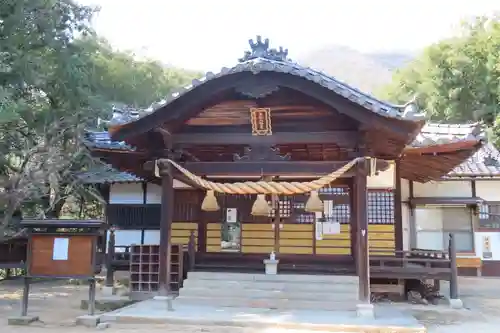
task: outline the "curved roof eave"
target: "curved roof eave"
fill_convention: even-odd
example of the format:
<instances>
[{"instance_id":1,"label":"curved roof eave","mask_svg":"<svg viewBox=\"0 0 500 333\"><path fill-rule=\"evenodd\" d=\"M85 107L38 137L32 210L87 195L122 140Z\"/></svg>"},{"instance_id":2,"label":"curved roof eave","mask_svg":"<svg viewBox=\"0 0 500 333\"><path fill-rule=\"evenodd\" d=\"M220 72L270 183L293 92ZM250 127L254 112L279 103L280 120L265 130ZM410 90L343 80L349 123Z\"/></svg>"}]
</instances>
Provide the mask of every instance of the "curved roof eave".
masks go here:
<instances>
[{"instance_id":1,"label":"curved roof eave","mask_svg":"<svg viewBox=\"0 0 500 333\"><path fill-rule=\"evenodd\" d=\"M322 72L310 68L304 67L294 62L277 60L258 57L237 64L236 66L229 68L225 67L216 73L209 72L202 78L193 80L191 84L178 90L159 102L155 103L148 108L134 113L120 112L115 112L112 119L109 122L110 132L114 133L119 131L123 127L128 127L134 123L146 118L150 115L163 108L174 101L210 81L229 75L244 72L249 72L256 74L263 72L273 72L289 74L309 80L362 107L368 111L385 117L416 122L420 122L425 119L425 114L420 113L414 102L399 106L386 102L380 100L332 77Z\"/></svg>"}]
</instances>

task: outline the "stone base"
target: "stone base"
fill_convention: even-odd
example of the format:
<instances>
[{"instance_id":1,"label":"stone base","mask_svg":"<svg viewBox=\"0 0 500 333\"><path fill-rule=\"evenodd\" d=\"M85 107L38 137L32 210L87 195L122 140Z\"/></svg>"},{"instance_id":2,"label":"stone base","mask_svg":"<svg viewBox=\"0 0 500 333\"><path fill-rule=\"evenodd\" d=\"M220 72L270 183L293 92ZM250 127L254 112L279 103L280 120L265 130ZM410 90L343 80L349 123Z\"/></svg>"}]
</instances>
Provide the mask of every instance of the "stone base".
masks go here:
<instances>
[{"instance_id":1,"label":"stone base","mask_svg":"<svg viewBox=\"0 0 500 333\"><path fill-rule=\"evenodd\" d=\"M111 296L107 297L103 297L95 300L95 309L101 311L106 312L113 311L120 308L130 305L137 301L131 300L128 297ZM89 304L88 300L82 300L80 305L80 309L87 310Z\"/></svg>"},{"instance_id":2,"label":"stone base","mask_svg":"<svg viewBox=\"0 0 500 333\"><path fill-rule=\"evenodd\" d=\"M171 296L156 296L152 299L156 301L166 302L167 307L167 311L174 311L173 304L173 297Z\"/></svg>"},{"instance_id":3,"label":"stone base","mask_svg":"<svg viewBox=\"0 0 500 333\"><path fill-rule=\"evenodd\" d=\"M107 286L103 286L101 289L101 295L106 297L107 296L112 296L114 295L116 291L114 287Z\"/></svg>"},{"instance_id":4,"label":"stone base","mask_svg":"<svg viewBox=\"0 0 500 333\"><path fill-rule=\"evenodd\" d=\"M462 309L463 307L463 303L461 299L449 299L449 304L452 309Z\"/></svg>"},{"instance_id":5,"label":"stone base","mask_svg":"<svg viewBox=\"0 0 500 333\"><path fill-rule=\"evenodd\" d=\"M359 317L365 318L369 318L373 319L375 317L374 312L374 305L372 304L357 304L356 309L358 318Z\"/></svg>"},{"instance_id":6,"label":"stone base","mask_svg":"<svg viewBox=\"0 0 500 333\"><path fill-rule=\"evenodd\" d=\"M265 274L270 275L276 275L277 273L279 260L266 259L262 261L265 265Z\"/></svg>"},{"instance_id":7,"label":"stone base","mask_svg":"<svg viewBox=\"0 0 500 333\"><path fill-rule=\"evenodd\" d=\"M87 327L94 327L94 328L99 324L100 320L100 316L94 315L93 316L89 315L84 315L76 318L76 325L86 326Z\"/></svg>"},{"instance_id":8,"label":"stone base","mask_svg":"<svg viewBox=\"0 0 500 333\"><path fill-rule=\"evenodd\" d=\"M8 318L8 325L16 325L23 326L30 325L30 324L39 320L39 317L37 316L13 316Z\"/></svg>"}]
</instances>

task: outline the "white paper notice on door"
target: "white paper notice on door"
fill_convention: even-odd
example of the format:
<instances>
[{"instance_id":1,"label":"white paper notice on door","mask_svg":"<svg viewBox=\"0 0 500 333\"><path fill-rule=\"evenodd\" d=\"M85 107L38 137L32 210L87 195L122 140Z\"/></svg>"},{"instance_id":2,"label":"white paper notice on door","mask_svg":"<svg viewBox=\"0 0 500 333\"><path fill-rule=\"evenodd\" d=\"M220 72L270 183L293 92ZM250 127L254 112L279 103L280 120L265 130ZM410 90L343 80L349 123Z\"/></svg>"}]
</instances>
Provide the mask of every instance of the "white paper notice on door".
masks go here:
<instances>
[{"instance_id":1,"label":"white paper notice on door","mask_svg":"<svg viewBox=\"0 0 500 333\"><path fill-rule=\"evenodd\" d=\"M326 235L332 235L339 234L341 230L339 222L335 222L329 221L331 222L325 222L323 226L323 233Z\"/></svg>"},{"instance_id":2,"label":"white paper notice on door","mask_svg":"<svg viewBox=\"0 0 500 333\"><path fill-rule=\"evenodd\" d=\"M69 238L54 238L53 250L53 254L52 258L54 261L59 260L68 260L69 244Z\"/></svg>"},{"instance_id":3,"label":"white paper notice on door","mask_svg":"<svg viewBox=\"0 0 500 333\"><path fill-rule=\"evenodd\" d=\"M315 236L316 240L322 240L323 238L323 223L321 222L316 222L315 231Z\"/></svg>"}]
</instances>

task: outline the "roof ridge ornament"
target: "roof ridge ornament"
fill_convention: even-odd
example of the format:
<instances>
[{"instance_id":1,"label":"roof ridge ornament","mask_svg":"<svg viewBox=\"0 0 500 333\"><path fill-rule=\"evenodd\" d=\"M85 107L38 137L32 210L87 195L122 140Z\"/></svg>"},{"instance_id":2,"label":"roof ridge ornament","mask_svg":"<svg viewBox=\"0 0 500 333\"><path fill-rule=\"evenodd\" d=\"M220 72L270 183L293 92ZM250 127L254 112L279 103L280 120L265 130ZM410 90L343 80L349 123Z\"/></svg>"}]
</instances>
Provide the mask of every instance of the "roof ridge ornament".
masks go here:
<instances>
[{"instance_id":1,"label":"roof ridge ornament","mask_svg":"<svg viewBox=\"0 0 500 333\"><path fill-rule=\"evenodd\" d=\"M262 40L262 36L257 35L255 43L253 39L249 39L249 45L252 51L245 51L244 56L238 60L241 62L245 62L254 59L259 58L263 58L271 60L280 61L291 61L287 58L288 54L288 50L280 46L279 49L269 48L269 38Z\"/></svg>"},{"instance_id":2,"label":"roof ridge ornament","mask_svg":"<svg viewBox=\"0 0 500 333\"><path fill-rule=\"evenodd\" d=\"M414 94L412 98L406 103L398 106L402 112L402 116L403 118L414 119L425 119L426 114L425 113L425 112L420 110L417 99L418 99L418 95Z\"/></svg>"}]
</instances>

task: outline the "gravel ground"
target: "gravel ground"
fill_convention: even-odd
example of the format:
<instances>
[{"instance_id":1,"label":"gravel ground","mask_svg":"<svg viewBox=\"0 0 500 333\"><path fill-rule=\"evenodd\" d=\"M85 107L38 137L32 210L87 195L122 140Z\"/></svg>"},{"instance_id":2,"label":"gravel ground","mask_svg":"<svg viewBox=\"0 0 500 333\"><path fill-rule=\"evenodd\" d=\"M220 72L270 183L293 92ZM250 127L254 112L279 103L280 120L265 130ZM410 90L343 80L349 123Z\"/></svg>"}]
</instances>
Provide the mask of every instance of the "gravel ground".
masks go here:
<instances>
[{"instance_id":1,"label":"gravel ground","mask_svg":"<svg viewBox=\"0 0 500 333\"><path fill-rule=\"evenodd\" d=\"M42 321L29 327L7 326L7 317L19 314L19 301L22 291L20 281L5 281L0 283L0 332L5 333L43 332L49 330L53 332L62 332L69 329L74 333L92 331L91 329L75 326L74 321L77 316L86 314L79 307L81 300L87 297L87 288L83 286L78 286L53 282L37 283L33 285L30 297L29 313L40 317ZM404 309L412 312L419 321L427 327L429 333L461 333L473 330L483 333L496 333L500 331L500 279L474 278L464 278L459 282L461 296L468 310L450 310L433 306L420 306L400 305ZM152 333L168 330L169 333L194 333L199 332L218 333L305 333L305 330L288 330L272 328L266 329L238 328L232 327L210 326L134 324L113 324L105 331L109 333L121 332Z\"/></svg>"}]
</instances>

